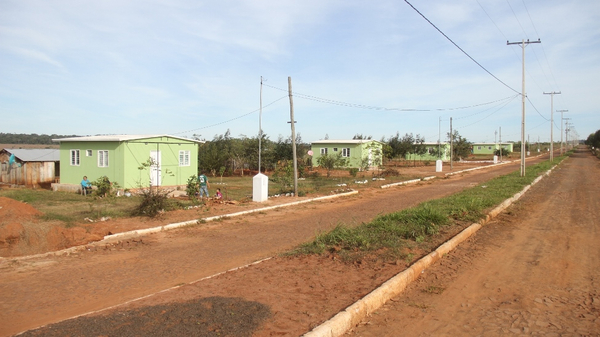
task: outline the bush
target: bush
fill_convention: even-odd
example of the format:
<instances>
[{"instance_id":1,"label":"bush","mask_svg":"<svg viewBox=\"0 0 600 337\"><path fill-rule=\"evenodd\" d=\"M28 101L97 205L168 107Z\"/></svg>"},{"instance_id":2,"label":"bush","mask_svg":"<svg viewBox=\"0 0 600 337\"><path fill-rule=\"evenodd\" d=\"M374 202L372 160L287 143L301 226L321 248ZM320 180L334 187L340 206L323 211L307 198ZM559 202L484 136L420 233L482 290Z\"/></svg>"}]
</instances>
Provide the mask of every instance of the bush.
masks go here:
<instances>
[{"instance_id":1,"label":"bush","mask_svg":"<svg viewBox=\"0 0 600 337\"><path fill-rule=\"evenodd\" d=\"M350 175L353 177L356 177L359 170L357 169L359 168L349 168L348 170Z\"/></svg>"},{"instance_id":2,"label":"bush","mask_svg":"<svg viewBox=\"0 0 600 337\"><path fill-rule=\"evenodd\" d=\"M144 216L155 217L170 208L167 195L171 191L167 190L161 190L158 188L151 188L143 189L141 191L141 201L139 205L134 208L132 214L136 216Z\"/></svg>"},{"instance_id":3,"label":"bush","mask_svg":"<svg viewBox=\"0 0 600 337\"><path fill-rule=\"evenodd\" d=\"M92 185L97 187L97 189L93 191L93 195L101 197L108 197L116 195L116 191L119 187L118 183L111 183L107 176L103 176L92 182L91 183Z\"/></svg>"},{"instance_id":4,"label":"bush","mask_svg":"<svg viewBox=\"0 0 600 337\"><path fill-rule=\"evenodd\" d=\"M199 195L199 186L198 179L196 175L191 175L188 179L186 187L186 192L188 197L192 200L198 199L197 198L198 193Z\"/></svg>"}]
</instances>

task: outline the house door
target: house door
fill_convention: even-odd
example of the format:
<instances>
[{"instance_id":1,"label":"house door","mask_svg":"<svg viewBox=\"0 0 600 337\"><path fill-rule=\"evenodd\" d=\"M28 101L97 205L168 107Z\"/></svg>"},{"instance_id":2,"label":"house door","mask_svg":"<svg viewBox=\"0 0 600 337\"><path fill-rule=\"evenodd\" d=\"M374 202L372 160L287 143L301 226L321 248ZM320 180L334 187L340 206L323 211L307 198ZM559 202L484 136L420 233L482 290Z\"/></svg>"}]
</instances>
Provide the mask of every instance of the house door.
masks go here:
<instances>
[{"instance_id":1,"label":"house door","mask_svg":"<svg viewBox=\"0 0 600 337\"><path fill-rule=\"evenodd\" d=\"M159 151L150 151L150 156L152 163L150 170L150 180L151 186L160 186L161 178L161 152Z\"/></svg>"}]
</instances>

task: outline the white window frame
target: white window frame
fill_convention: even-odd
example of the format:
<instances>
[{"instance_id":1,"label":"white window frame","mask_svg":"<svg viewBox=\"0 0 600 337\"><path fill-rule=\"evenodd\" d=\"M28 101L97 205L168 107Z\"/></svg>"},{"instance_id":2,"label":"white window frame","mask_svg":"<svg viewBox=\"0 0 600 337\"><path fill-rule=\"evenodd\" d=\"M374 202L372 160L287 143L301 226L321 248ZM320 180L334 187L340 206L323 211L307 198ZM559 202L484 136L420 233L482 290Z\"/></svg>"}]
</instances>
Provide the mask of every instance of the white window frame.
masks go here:
<instances>
[{"instance_id":1,"label":"white window frame","mask_svg":"<svg viewBox=\"0 0 600 337\"><path fill-rule=\"evenodd\" d=\"M190 153L192 153L188 150L179 150L179 166L190 166Z\"/></svg>"},{"instance_id":2,"label":"white window frame","mask_svg":"<svg viewBox=\"0 0 600 337\"><path fill-rule=\"evenodd\" d=\"M99 150L97 151L98 157L98 167L109 167L109 151L107 150Z\"/></svg>"},{"instance_id":3,"label":"white window frame","mask_svg":"<svg viewBox=\"0 0 600 337\"><path fill-rule=\"evenodd\" d=\"M80 166L80 150L78 149L71 149L70 152L70 165L73 166Z\"/></svg>"},{"instance_id":4,"label":"white window frame","mask_svg":"<svg viewBox=\"0 0 600 337\"><path fill-rule=\"evenodd\" d=\"M349 159L350 155L350 148L342 148L342 157L348 157Z\"/></svg>"},{"instance_id":5,"label":"white window frame","mask_svg":"<svg viewBox=\"0 0 600 337\"><path fill-rule=\"evenodd\" d=\"M86 156L89 157L93 156L93 150L89 149L87 150L86 151Z\"/></svg>"},{"instance_id":6,"label":"white window frame","mask_svg":"<svg viewBox=\"0 0 600 337\"><path fill-rule=\"evenodd\" d=\"M327 155L328 149L326 148L320 148L320 154L323 155Z\"/></svg>"}]
</instances>

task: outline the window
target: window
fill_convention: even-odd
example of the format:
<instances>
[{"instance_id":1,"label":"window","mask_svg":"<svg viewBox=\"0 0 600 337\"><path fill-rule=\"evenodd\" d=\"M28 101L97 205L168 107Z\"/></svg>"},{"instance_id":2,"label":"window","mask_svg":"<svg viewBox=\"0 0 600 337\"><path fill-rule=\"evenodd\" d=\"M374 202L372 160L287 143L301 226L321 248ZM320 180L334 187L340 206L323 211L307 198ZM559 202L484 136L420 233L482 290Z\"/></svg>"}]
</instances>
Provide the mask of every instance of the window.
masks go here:
<instances>
[{"instance_id":1,"label":"window","mask_svg":"<svg viewBox=\"0 0 600 337\"><path fill-rule=\"evenodd\" d=\"M188 150L180 150L179 153L179 166L190 166L190 151Z\"/></svg>"},{"instance_id":2,"label":"window","mask_svg":"<svg viewBox=\"0 0 600 337\"><path fill-rule=\"evenodd\" d=\"M488 146L488 150L491 150L493 148L490 146Z\"/></svg>"},{"instance_id":3,"label":"window","mask_svg":"<svg viewBox=\"0 0 600 337\"><path fill-rule=\"evenodd\" d=\"M342 148L342 157L350 157L350 148Z\"/></svg>"},{"instance_id":4,"label":"window","mask_svg":"<svg viewBox=\"0 0 600 337\"><path fill-rule=\"evenodd\" d=\"M92 150L86 150L86 155L87 157L91 157L93 154Z\"/></svg>"},{"instance_id":5,"label":"window","mask_svg":"<svg viewBox=\"0 0 600 337\"><path fill-rule=\"evenodd\" d=\"M320 148L320 154L323 155L327 155L327 148Z\"/></svg>"},{"instance_id":6,"label":"window","mask_svg":"<svg viewBox=\"0 0 600 337\"><path fill-rule=\"evenodd\" d=\"M78 149L74 149L70 150L70 165L73 166L79 166L80 164L80 150Z\"/></svg>"},{"instance_id":7,"label":"window","mask_svg":"<svg viewBox=\"0 0 600 337\"><path fill-rule=\"evenodd\" d=\"M338 148L333 148L333 151L336 152L338 151Z\"/></svg>"},{"instance_id":8,"label":"window","mask_svg":"<svg viewBox=\"0 0 600 337\"><path fill-rule=\"evenodd\" d=\"M478 146L477 149L480 150L481 150L481 146Z\"/></svg>"},{"instance_id":9,"label":"window","mask_svg":"<svg viewBox=\"0 0 600 337\"><path fill-rule=\"evenodd\" d=\"M108 167L109 165L109 157L108 150L99 150L98 153L98 167Z\"/></svg>"}]
</instances>

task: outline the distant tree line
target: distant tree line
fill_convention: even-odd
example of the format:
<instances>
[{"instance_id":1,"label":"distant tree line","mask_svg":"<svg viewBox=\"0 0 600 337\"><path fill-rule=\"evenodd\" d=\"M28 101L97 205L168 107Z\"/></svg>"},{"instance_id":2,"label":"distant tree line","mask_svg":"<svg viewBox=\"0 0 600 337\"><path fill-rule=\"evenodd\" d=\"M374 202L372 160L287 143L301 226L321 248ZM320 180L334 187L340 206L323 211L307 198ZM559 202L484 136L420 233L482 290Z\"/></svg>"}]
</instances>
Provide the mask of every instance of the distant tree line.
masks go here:
<instances>
[{"instance_id":1,"label":"distant tree line","mask_svg":"<svg viewBox=\"0 0 600 337\"><path fill-rule=\"evenodd\" d=\"M600 147L600 130L598 130L594 133L590 134L585 142L585 144L596 149L599 149Z\"/></svg>"},{"instance_id":2,"label":"distant tree line","mask_svg":"<svg viewBox=\"0 0 600 337\"><path fill-rule=\"evenodd\" d=\"M53 139L71 137L75 137L78 135L59 135L55 134L49 135L43 134L39 135L34 133L35 134L22 134L4 133L0 133L0 144L42 144L46 145L51 144L57 144L51 141Z\"/></svg>"}]
</instances>

